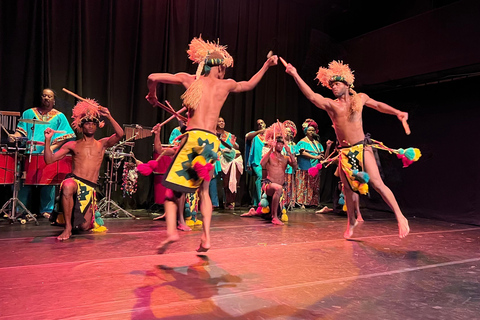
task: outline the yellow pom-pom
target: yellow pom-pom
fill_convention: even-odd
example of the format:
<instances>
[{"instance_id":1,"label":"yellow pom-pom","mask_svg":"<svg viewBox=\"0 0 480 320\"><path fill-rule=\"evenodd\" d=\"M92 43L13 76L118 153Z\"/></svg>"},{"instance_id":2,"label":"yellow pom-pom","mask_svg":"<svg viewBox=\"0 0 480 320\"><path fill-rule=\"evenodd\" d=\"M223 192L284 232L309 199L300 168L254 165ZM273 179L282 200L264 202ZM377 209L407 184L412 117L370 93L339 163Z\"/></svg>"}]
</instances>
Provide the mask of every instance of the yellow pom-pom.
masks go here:
<instances>
[{"instance_id":1,"label":"yellow pom-pom","mask_svg":"<svg viewBox=\"0 0 480 320\"><path fill-rule=\"evenodd\" d=\"M282 210L282 214L286 214L286 209L284 207Z\"/></svg>"},{"instance_id":2,"label":"yellow pom-pom","mask_svg":"<svg viewBox=\"0 0 480 320\"><path fill-rule=\"evenodd\" d=\"M206 160L203 156L198 156L196 157L195 157L191 163L191 167L192 167L196 164L195 163L199 162L201 165L205 165L207 161Z\"/></svg>"},{"instance_id":3,"label":"yellow pom-pom","mask_svg":"<svg viewBox=\"0 0 480 320\"><path fill-rule=\"evenodd\" d=\"M268 207L262 207L261 212L262 210L262 213L266 214L270 212L270 208Z\"/></svg>"},{"instance_id":4,"label":"yellow pom-pom","mask_svg":"<svg viewBox=\"0 0 480 320\"><path fill-rule=\"evenodd\" d=\"M352 183L351 184L353 188L358 190L359 186L360 186L360 182L355 180L350 182Z\"/></svg>"},{"instance_id":5,"label":"yellow pom-pom","mask_svg":"<svg viewBox=\"0 0 480 320\"><path fill-rule=\"evenodd\" d=\"M106 232L108 229L104 226L102 226L98 225L95 221L94 224L94 229L93 227L92 232L99 233Z\"/></svg>"},{"instance_id":6,"label":"yellow pom-pom","mask_svg":"<svg viewBox=\"0 0 480 320\"><path fill-rule=\"evenodd\" d=\"M342 208L342 211L347 212L347 206L345 203Z\"/></svg>"},{"instance_id":7,"label":"yellow pom-pom","mask_svg":"<svg viewBox=\"0 0 480 320\"><path fill-rule=\"evenodd\" d=\"M196 220L194 224L197 225L201 225L204 223L200 220Z\"/></svg>"},{"instance_id":8,"label":"yellow pom-pom","mask_svg":"<svg viewBox=\"0 0 480 320\"><path fill-rule=\"evenodd\" d=\"M195 223L193 220L189 219L190 220L186 220L186 225L190 227L192 227L196 224Z\"/></svg>"},{"instance_id":9,"label":"yellow pom-pom","mask_svg":"<svg viewBox=\"0 0 480 320\"><path fill-rule=\"evenodd\" d=\"M281 221L284 222L288 222L288 217L286 213L283 213L281 217Z\"/></svg>"},{"instance_id":10,"label":"yellow pom-pom","mask_svg":"<svg viewBox=\"0 0 480 320\"><path fill-rule=\"evenodd\" d=\"M414 148L415 156L413 159L413 161L417 161L422 155L420 150L418 148Z\"/></svg>"},{"instance_id":11,"label":"yellow pom-pom","mask_svg":"<svg viewBox=\"0 0 480 320\"><path fill-rule=\"evenodd\" d=\"M368 192L368 184L364 183L359 185L358 190L361 193L359 194L366 195Z\"/></svg>"}]
</instances>

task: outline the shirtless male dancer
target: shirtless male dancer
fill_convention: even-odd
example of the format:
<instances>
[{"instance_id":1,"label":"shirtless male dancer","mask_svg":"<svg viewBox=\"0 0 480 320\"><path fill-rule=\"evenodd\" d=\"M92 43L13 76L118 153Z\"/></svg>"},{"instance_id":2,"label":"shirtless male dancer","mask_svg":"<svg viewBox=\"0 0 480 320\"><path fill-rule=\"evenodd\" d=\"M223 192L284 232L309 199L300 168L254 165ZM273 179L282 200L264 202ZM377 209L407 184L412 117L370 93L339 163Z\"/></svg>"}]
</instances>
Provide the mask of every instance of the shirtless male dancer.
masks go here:
<instances>
[{"instance_id":1,"label":"shirtless male dancer","mask_svg":"<svg viewBox=\"0 0 480 320\"><path fill-rule=\"evenodd\" d=\"M377 101L362 93L357 94L352 88L354 79L353 75L349 67L341 62L334 61L329 64L329 68L320 68L317 77L322 84L331 89L337 99L326 98L312 90L302 79L297 72L296 68L289 63L286 68L286 73L291 75L306 98L319 108L326 111L332 120L339 144L339 148L347 148L364 142L365 138L362 119L362 111L364 105L383 113L394 115L401 121L407 121L408 113L400 111L382 102ZM382 181L371 146L366 145L363 149L363 155L364 171L368 173L370 180L369 184L378 192L393 211L398 222L400 239L406 237L410 231L408 221L402 213L392 191ZM343 170L339 170L344 187L344 194L347 206L348 222L344 237L348 239L352 237L357 221L355 217L355 209L359 200L358 194L353 191Z\"/></svg>"},{"instance_id":2,"label":"shirtless male dancer","mask_svg":"<svg viewBox=\"0 0 480 320\"><path fill-rule=\"evenodd\" d=\"M297 163L294 155L290 151L288 147L286 148L287 156L283 155L282 151L284 147L284 141L282 136L277 136L275 146L269 149L269 150L262 158L260 163L262 167L266 169L267 175L266 179L263 182L263 188L268 196L272 196L271 212L272 214L272 223L276 225L283 225L278 216L280 198L282 197L283 190L286 186L285 181L285 171L288 163L295 170L297 170Z\"/></svg>"},{"instance_id":3,"label":"shirtless male dancer","mask_svg":"<svg viewBox=\"0 0 480 320\"><path fill-rule=\"evenodd\" d=\"M63 181L61 187L61 203L65 219L65 229L56 239L63 240L69 239L72 234L72 227L77 227L82 230L87 230L91 229L94 212L93 213L95 201L94 196L95 187L99 176L100 167L104 157L105 150L120 141L124 134L122 127L117 123L111 115L108 109L99 105L93 100L89 99L78 103L73 110L73 116L74 120L72 125L75 130L83 134L80 140L67 142L54 154L50 149L51 139L54 133L53 129L47 128L44 133L45 137L45 150L44 157L47 164L60 160L68 154L72 154L72 176ZM101 123L99 117L104 116L111 124L115 132L112 136L97 140L93 137L99 126L103 128L103 120ZM72 219L74 208L74 204L80 205L81 214L83 214L83 219L78 215ZM82 206L80 197L89 199L85 206ZM74 201L74 196L78 197L77 201Z\"/></svg>"},{"instance_id":4,"label":"shirtless male dancer","mask_svg":"<svg viewBox=\"0 0 480 320\"><path fill-rule=\"evenodd\" d=\"M226 68L233 65L233 59L227 52L225 47L218 44L204 41L200 38L193 39L187 52L191 60L199 64L196 75L184 73L154 73L149 75L147 83L149 91L146 99L154 106L158 104L156 93L157 83L183 85L187 90L182 96L184 105L189 109L186 133L182 138L180 146L168 171L164 176L163 185L170 189L164 203L167 227L167 238L158 246L158 253L164 253L168 246L179 239L175 219L179 199L182 193L193 192L200 187L200 208L203 218L203 232L198 252L205 252L211 247L210 234L210 229L212 210L212 205L209 193L209 181L202 182L212 176L213 170L211 163L215 161L220 142L215 133L218 120L223 105L229 94L252 90L259 82L269 67L277 64L278 56L270 56L263 66L250 80L238 82L231 79L224 79ZM202 174L198 168L203 168ZM208 170L205 177L205 168Z\"/></svg>"}]
</instances>

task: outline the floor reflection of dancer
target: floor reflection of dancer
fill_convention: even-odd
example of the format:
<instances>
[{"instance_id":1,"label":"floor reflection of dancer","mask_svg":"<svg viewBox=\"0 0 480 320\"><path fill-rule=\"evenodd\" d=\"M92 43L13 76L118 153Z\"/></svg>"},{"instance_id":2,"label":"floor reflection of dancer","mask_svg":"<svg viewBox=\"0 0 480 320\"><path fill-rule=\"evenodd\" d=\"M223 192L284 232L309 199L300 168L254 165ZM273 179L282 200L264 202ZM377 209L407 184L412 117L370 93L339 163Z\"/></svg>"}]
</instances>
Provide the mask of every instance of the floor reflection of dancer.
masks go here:
<instances>
[{"instance_id":1,"label":"floor reflection of dancer","mask_svg":"<svg viewBox=\"0 0 480 320\"><path fill-rule=\"evenodd\" d=\"M294 67L290 64L287 65L286 72L292 75L303 94L317 107L326 111L332 120L340 147L345 150L357 146L364 145L366 137L363 130L362 113L364 105L384 113L395 115L402 123L408 119L408 113L400 111L384 103L377 101L362 93L357 94L352 88L354 79L353 74L349 67L341 62L331 61L328 69L320 68L317 74L317 78L323 85L331 89L336 98L332 100L314 92L301 78ZM370 178L370 183L394 212L398 222L400 239L407 236L410 230L407 220L402 213L393 193L383 182L376 163L371 146L360 148L354 157L359 160L358 153L363 153L363 170L367 172ZM348 222L344 237L348 238L352 237L354 228L357 223L354 210L359 199L358 195L351 188L344 170L340 170L340 176L344 186L344 192L347 208Z\"/></svg>"},{"instance_id":2,"label":"floor reflection of dancer","mask_svg":"<svg viewBox=\"0 0 480 320\"><path fill-rule=\"evenodd\" d=\"M215 133L216 126L220 112L226 99L231 92L242 92L251 90L256 86L270 66L277 65L277 56L270 57L259 71L248 81L237 82L231 79L224 79L226 68L233 65L233 60L224 47L216 43L205 42L200 38L194 38L190 44L188 52L191 60L199 64L196 76L185 73L170 74L166 73L153 73L148 78L148 83L149 92L146 98L153 105L157 105L156 88L157 83L162 83L182 85L187 89L183 96L183 104L189 108L189 116L187 124L187 131L180 142L180 146L170 167L164 178L163 184L170 189L165 204L167 227L167 238L159 245L158 252L163 253L169 245L179 239L178 233L175 225L175 217L181 193L193 192L200 187L200 205L203 218L203 232L198 252L206 252L210 247L210 229L212 210L212 205L208 190L209 181L213 170L211 163L215 161L220 143Z\"/></svg>"},{"instance_id":3,"label":"floor reflection of dancer","mask_svg":"<svg viewBox=\"0 0 480 320\"><path fill-rule=\"evenodd\" d=\"M111 147L121 140L124 134L122 127L112 117L108 109L99 105L93 100L88 100L77 103L73 110L73 126L76 131L82 133L82 137L76 141L66 142L54 155L50 149L51 140L54 133L51 128L45 129L45 162L49 164L61 159L68 154L72 154L72 174L61 183L61 203L65 219L65 229L56 239L65 240L71 237L73 227L83 230L88 230L92 228L94 216L94 212L96 208L95 189L104 155L106 149ZM103 127L103 121L99 122L101 116L105 117L111 124L115 132L112 136L98 140L93 137L98 127Z\"/></svg>"},{"instance_id":4,"label":"floor reflection of dancer","mask_svg":"<svg viewBox=\"0 0 480 320\"><path fill-rule=\"evenodd\" d=\"M42 101L40 107L28 109L22 114L21 119L36 119L42 121L48 122L48 124L36 124L35 128L35 132L31 131L32 124L24 122L19 122L15 133L8 136L11 142L16 137L27 137L28 140L35 143L32 154L41 156L44 151L44 129L51 128L54 132L51 143L52 150L57 150L63 144L68 141L75 139L75 135L67 119L63 113L55 109L56 97L53 90L47 88L42 91ZM47 218L50 216L54 207L55 197L55 185L43 185L39 186L29 185L22 185L18 194L18 199L28 207L32 194L31 190L36 189L40 194L40 214Z\"/></svg>"},{"instance_id":5,"label":"floor reflection of dancer","mask_svg":"<svg viewBox=\"0 0 480 320\"><path fill-rule=\"evenodd\" d=\"M286 147L287 156L283 156L282 152L284 149L284 141L282 136L277 136L275 146L271 147L267 153L261 158L261 166L265 168L268 176L263 181L262 188L268 196L272 197L271 211L272 217L272 223L278 225L283 225L283 224L278 217L278 213L282 208L284 206L280 206L280 201L285 185L285 172L287 165L291 165L295 171L297 168L297 163L294 155Z\"/></svg>"}]
</instances>

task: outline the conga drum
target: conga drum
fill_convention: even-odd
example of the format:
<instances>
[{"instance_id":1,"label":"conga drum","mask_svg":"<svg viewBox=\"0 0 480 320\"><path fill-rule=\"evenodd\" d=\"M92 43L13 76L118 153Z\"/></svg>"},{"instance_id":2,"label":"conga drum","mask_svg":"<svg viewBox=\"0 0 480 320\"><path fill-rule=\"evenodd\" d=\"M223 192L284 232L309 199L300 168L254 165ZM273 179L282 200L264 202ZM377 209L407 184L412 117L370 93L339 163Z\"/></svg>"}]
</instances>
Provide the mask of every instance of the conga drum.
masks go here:
<instances>
[{"instance_id":1,"label":"conga drum","mask_svg":"<svg viewBox=\"0 0 480 320\"><path fill-rule=\"evenodd\" d=\"M24 167L26 174L24 184L27 185L60 185L63 180L65 179L66 175L72 172L72 159L71 155L67 155L62 159L46 166L43 154L32 154L30 159L30 155L25 156Z\"/></svg>"},{"instance_id":2,"label":"conga drum","mask_svg":"<svg viewBox=\"0 0 480 320\"><path fill-rule=\"evenodd\" d=\"M13 153L2 153L4 152L0 153L0 185L14 184L14 179L15 179L14 175L15 169L15 154Z\"/></svg>"}]
</instances>

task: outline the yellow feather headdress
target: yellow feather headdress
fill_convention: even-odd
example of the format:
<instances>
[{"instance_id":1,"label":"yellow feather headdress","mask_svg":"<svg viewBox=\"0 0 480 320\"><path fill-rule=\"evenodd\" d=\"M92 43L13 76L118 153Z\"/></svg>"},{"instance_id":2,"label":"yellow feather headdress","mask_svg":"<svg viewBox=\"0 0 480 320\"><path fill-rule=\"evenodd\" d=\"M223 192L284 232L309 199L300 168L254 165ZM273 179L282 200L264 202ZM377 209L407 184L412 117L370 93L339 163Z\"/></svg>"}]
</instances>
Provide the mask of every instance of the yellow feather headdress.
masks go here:
<instances>
[{"instance_id":1,"label":"yellow feather headdress","mask_svg":"<svg viewBox=\"0 0 480 320\"><path fill-rule=\"evenodd\" d=\"M194 62L199 64L196 74L197 80L203 70L204 66L222 65L226 67L230 67L233 66L233 59L230 54L226 50L227 46L223 46L218 43L203 40L200 34L199 38L194 37L189 45L189 49L187 52L189 56L188 58Z\"/></svg>"},{"instance_id":2,"label":"yellow feather headdress","mask_svg":"<svg viewBox=\"0 0 480 320\"><path fill-rule=\"evenodd\" d=\"M317 77L316 77L323 86L331 89L331 83L336 81L345 82L348 86L353 87L354 78L353 71L349 68L348 64L343 64L343 61L333 61L329 63L328 68L320 67L317 73Z\"/></svg>"}]
</instances>

